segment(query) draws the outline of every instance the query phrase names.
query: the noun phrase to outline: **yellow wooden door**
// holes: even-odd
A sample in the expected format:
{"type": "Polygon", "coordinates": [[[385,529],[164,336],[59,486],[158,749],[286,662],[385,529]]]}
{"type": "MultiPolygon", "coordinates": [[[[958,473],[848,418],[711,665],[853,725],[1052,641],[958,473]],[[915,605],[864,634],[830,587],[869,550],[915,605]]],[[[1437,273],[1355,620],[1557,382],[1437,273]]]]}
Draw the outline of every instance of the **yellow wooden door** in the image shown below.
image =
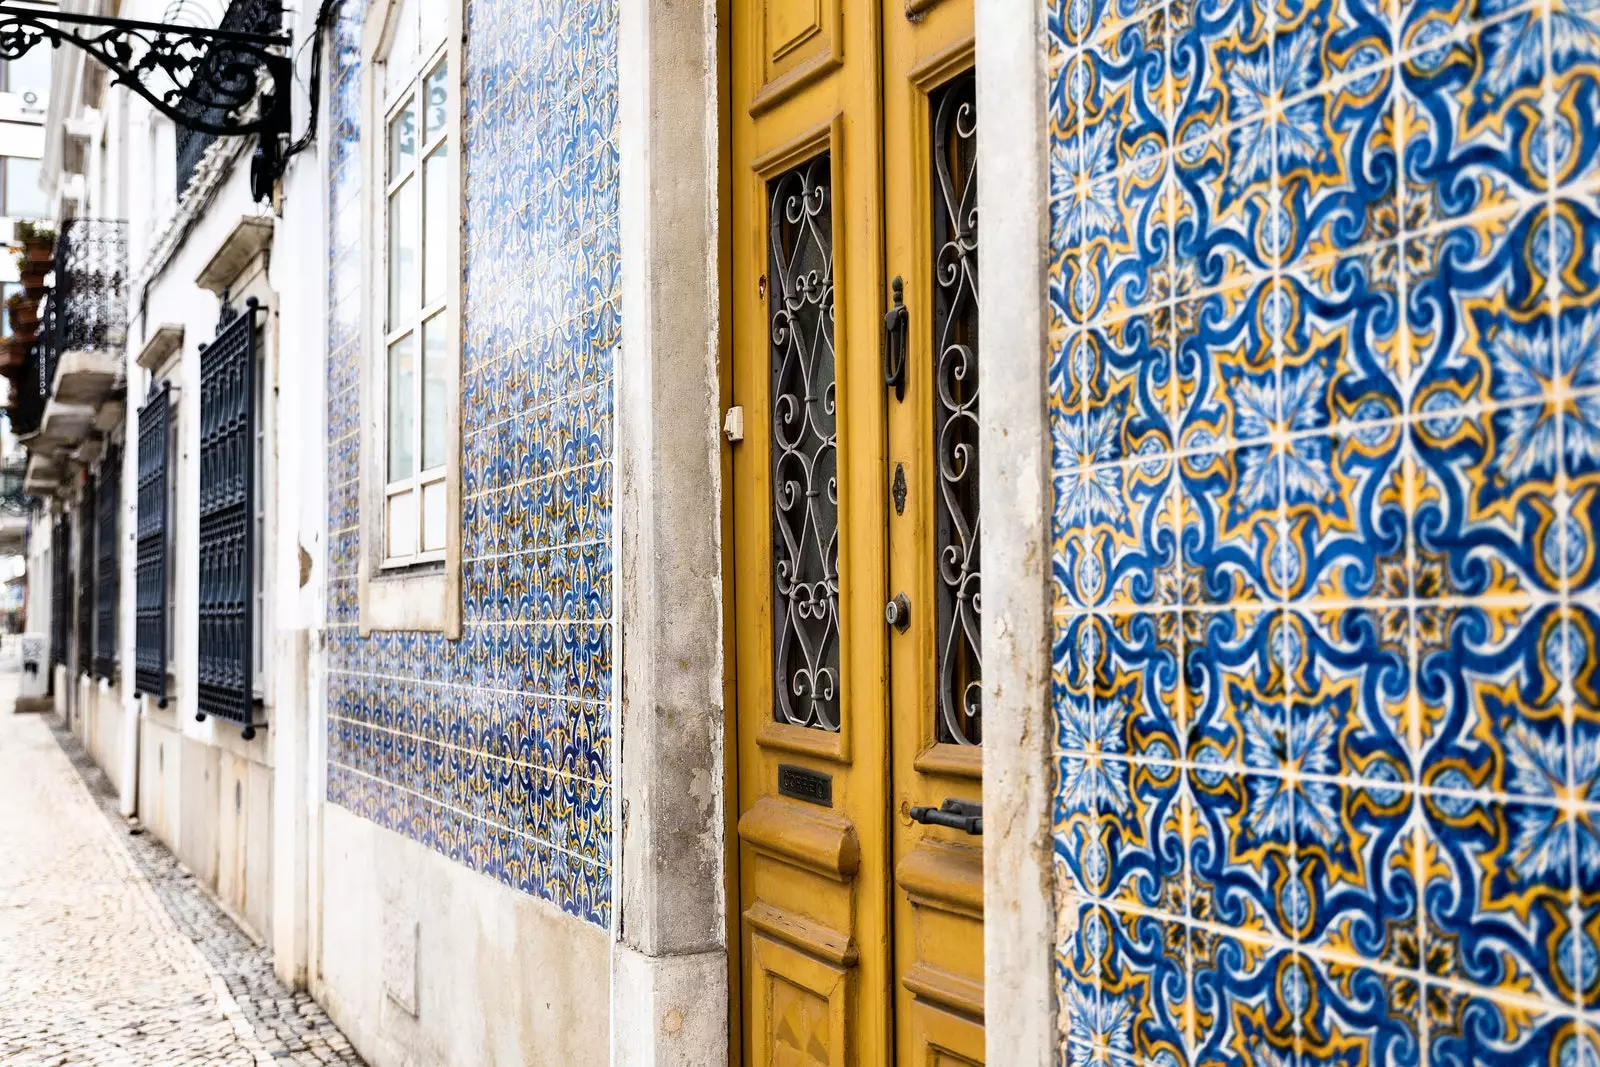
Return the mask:
{"type": "MultiPolygon", "coordinates": [[[[941,483],[934,436],[976,436],[975,382],[936,389],[935,334],[975,344],[975,293],[938,284],[941,249],[972,229],[961,213],[971,164],[971,0],[945,0],[909,19],[902,1],[732,0],[730,141],[732,365],[732,531],[739,852],[740,1059],[751,1066],[977,1063],[982,1061],[981,855],[974,835],[913,821],[911,809],[979,799],[976,644],[949,657],[936,648],[940,631],[976,634],[975,580],[941,579],[939,551],[950,548],[951,513],[934,504],[941,483]],[[934,122],[964,99],[966,117],[942,171],[935,165],[934,122]],[[903,391],[885,382],[886,333],[908,357],[903,391]],[[903,278],[905,332],[887,330],[892,297],[886,264],[903,278]],[[957,691],[956,708],[939,711],[941,669],[957,691]]],[[[970,497],[957,540],[976,565],[976,470],[943,485],[970,497]]]]}
{"type": "Polygon", "coordinates": [[[892,312],[885,346],[898,383],[887,394],[890,596],[905,596],[906,618],[890,632],[891,773],[896,1062],[935,1067],[983,1063],[983,889],[981,841],[981,702],[978,479],[976,130],[972,0],[896,0],[883,6],[884,48],[885,271],[906,310],[892,312]]]}

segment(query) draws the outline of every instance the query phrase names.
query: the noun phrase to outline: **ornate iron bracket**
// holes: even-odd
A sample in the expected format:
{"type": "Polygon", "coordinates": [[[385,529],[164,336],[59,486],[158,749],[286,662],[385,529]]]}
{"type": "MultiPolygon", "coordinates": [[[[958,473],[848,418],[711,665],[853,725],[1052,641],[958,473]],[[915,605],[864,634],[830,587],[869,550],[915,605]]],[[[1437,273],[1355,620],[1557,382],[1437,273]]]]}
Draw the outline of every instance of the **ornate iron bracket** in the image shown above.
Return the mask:
{"type": "Polygon", "coordinates": [[[0,3],[0,59],[15,60],[43,41],[56,48],[66,43],[81,50],[112,73],[112,83],[126,86],[180,126],[220,136],[259,135],[251,175],[252,194],[259,200],[266,199],[285,162],[282,141],[290,132],[290,90],[293,78],[289,35],[200,28],[80,14],[0,3]]]}

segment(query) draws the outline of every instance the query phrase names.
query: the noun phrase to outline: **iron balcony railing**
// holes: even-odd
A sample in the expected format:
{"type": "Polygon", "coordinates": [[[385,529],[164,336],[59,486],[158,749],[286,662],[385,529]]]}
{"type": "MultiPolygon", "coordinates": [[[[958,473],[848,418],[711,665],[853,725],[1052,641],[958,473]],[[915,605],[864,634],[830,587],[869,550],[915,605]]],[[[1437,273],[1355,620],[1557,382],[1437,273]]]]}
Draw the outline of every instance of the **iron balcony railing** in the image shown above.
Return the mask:
{"type": "MultiPolygon", "coordinates": [[[[48,392],[48,382],[43,379],[44,343],[40,335],[30,348],[9,409],[9,415],[12,431],[21,438],[35,433],[39,429],[48,392]]],[[[43,330],[45,318],[49,313],[49,299],[48,294],[41,318],[41,335],[43,330]]]]}
{"type": "Polygon", "coordinates": [[[127,224],[124,220],[76,218],[64,221],[57,242],[54,264],[55,284],[41,320],[40,338],[45,347],[41,381],[43,395],[47,397],[62,352],[123,347],[127,333],[127,224]]]}
{"type": "MultiPolygon", "coordinates": [[[[280,0],[231,0],[218,28],[224,30],[263,34],[277,33],[283,20],[280,0]]],[[[205,152],[217,138],[217,134],[198,131],[180,124],[176,132],[176,186],[179,199],[183,197],[205,152]]],[[[255,67],[248,63],[241,64],[227,49],[218,48],[207,53],[201,61],[206,69],[206,77],[230,90],[238,87],[229,83],[234,79],[255,76],[255,67]]],[[[193,116],[214,124],[226,121],[227,109],[196,107],[193,116]]]]}

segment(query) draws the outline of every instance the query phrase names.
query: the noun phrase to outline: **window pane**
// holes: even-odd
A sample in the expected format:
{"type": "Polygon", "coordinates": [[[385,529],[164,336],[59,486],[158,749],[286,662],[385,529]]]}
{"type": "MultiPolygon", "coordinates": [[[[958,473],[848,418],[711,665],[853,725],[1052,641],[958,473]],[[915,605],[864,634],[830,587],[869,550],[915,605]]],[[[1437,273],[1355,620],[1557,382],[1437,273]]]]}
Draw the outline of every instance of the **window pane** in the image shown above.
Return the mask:
{"type": "Polygon", "coordinates": [[[445,485],[442,481],[429,484],[422,490],[423,534],[421,551],[438,551],[445,549],[445,485]]]}
{"type": "Polygon", "coordinates": [[[41,219],[50,217],[47,197],[39,185],[40,171],[40,160],[21,157],[4,157],[4,181],[5,203],[0,214],[14,218],[41,219]]]}
{"type": "Polygon", "coordinates": [[[417,149],[416,138],[416,116],[414,99],[408,99],[400,112],[391,119],[389,127],[389,168],[388,179],[391,183],[409,171],[415,162],[417,149]]]}
{"type": "Polygon", "coordinates": [[[425,102],[424,119],[424,142],[430,141],[444,131],[447,121],[448,86],[447,79],[448,59],[442,59],[425,78],[423,98],[425,102]]]}
{"type": "Polygon", "coordinates": [[[441,466],[445,463],[444,434],[446,388],[448,381],[445,365],[447,353],[446,316],[441,313],[428,320],[423,330],[423,407],[422,458],[421,469],[425,471],[441,466]]]}
{"type": "Polygon", "coordinates": [[[423,305],[430,304],[444,296],[447,281],[446,272],[448,241],[459,240],[459,232],[452,224],[454,213],[449,210],[448,141],[429,155],[424,165],[424,244],[425,252],[423,305]]]}
{"type": "Polygon", "coordinates": [[[388,432],[388,478],[391,482],[410,477],[415,470],[414,447],[416,424],[415,396],[416,380],[414,334],[408,334],[390,346],[389,353],[388,432]]]}
{"type": "Polygon", "coordinates": [[[34,106],[42,107],[49,90],[52,49],[36,47],[16,59],[5,61],[5,89],[10,92],[20,93],[34,92],[39,99],[34,106]]]}
{"type": "Polygon", "coordinates": [[[416,513],[415,492],[407,491],[395,494],[388,498],[387,536],[388,558],[396,558],[410,556],[416,554],[416,513]]]}
{"type": "Polygon", "coordinates": [[[394,330],[414,322],[416,312],[418,256],[417,181],[409,178],[390,196],[389,207],[388,275],[389,279],[389,329],[394,330]]]}

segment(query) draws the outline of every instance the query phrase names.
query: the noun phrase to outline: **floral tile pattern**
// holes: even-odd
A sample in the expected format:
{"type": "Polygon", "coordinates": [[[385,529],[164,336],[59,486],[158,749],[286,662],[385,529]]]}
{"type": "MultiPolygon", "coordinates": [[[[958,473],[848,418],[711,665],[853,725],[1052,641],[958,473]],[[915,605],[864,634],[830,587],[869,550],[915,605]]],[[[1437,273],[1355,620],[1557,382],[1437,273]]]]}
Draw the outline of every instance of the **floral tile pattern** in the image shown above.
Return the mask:
{"type": "Polygon", "coordinates": [[[1582,0],[1048,0],[1051,165],[1055,640],[1058,1059],[1076,1065],[1582,1065],[1600,1062],[1600,250],[1600,2],[1582,0]]]}
{"type": "Polygon", "coordinates": [[[509,0],[470,0],[466,6],[462,448],[463,638],[455,643],[427,633],[359,637],[357,596],[362,172],[359,143],[361,3],[344,5],[334,28],[330,102],[329,431],[328,799],[475,870],[603,927],[611,922],[611,712],[614,654],[612,563],[613,352],[619,337],[619,248],[616,125],[616,7],[613,0],[528,6],[509,0]]]}

